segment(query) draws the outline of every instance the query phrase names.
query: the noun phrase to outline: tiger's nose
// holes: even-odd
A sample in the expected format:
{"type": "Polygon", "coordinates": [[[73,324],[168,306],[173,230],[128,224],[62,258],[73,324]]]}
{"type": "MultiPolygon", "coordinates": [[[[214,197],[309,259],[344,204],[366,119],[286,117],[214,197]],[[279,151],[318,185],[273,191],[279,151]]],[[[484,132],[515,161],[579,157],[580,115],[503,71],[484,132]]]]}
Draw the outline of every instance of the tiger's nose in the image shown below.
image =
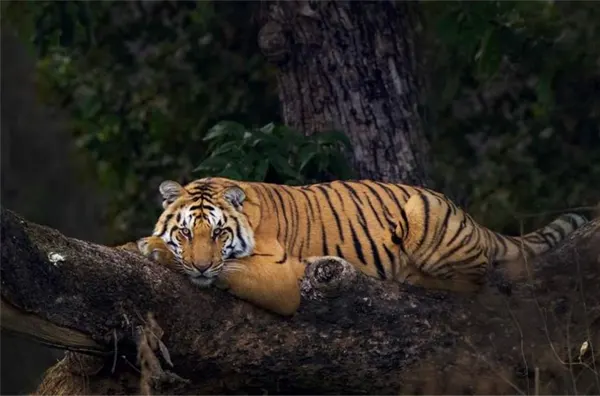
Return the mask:
{"type": "Polygon", "coordinates": [[[212,263],[210,262],[197,262],[195,263],[194,264],[194,268],[202,274],[203,273],[207,271],[212,265],[212,263]]]}

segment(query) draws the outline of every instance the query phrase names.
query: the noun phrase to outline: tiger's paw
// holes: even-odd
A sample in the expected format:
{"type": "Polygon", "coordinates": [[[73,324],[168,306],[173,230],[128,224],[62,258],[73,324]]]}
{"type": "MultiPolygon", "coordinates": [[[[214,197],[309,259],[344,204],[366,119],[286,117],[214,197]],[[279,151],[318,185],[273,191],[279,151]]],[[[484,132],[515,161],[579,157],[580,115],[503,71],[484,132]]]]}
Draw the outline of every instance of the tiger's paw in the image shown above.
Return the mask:
{"type": "Polygon", "coordinates": [[[137,247],[139,251],[142,255],[151,259],[161,264],[169,266],[174,264],[175,260],[173,255],[164,242],[161,238],[154,236],[151,236],[142,238],[137,241],[137,247]]]}
{"type": "Polygon", "coordinates": [[[129,242],[127,243],[122,245],[114,246],[114,248],[119,249],[130,251],[136,253],[140,253],[137,243],[138,242],[129,242]]]}
{"type": "Polygon", "coordinates": [[[218,289],[226,291],[230,288],[228,283],[223,279],[219,277],[212,283],[218,289]]]}

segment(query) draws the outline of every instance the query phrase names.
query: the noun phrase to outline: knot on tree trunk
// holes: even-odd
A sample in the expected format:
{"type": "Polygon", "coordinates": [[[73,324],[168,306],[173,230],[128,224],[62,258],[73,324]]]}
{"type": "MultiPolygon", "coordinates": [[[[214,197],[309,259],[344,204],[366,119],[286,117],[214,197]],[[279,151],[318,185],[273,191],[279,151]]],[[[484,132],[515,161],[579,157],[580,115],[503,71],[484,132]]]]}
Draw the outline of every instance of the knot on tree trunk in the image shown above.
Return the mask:
{"type": "Polygon", "coordinates": [[[289,37],[286,33],[284,26],[278,22],[271,20],[266,23],[260,30],[258,34],[258,44],[263,54],[269,61],[280,66],[280,67],[289,62],[291,55],[290,48],[289,37]]]}
{"type": "Polygon", "coordinates": [[[357,271],[352,265],[342,258],[330,256],[311,258],[307,259],[307,267],[305,272],[306,276],[302,282],[301,290],[304,297],[311,299],[324,299],[337,297],[346,293],[355,286],[358,277],[357,271]]]}

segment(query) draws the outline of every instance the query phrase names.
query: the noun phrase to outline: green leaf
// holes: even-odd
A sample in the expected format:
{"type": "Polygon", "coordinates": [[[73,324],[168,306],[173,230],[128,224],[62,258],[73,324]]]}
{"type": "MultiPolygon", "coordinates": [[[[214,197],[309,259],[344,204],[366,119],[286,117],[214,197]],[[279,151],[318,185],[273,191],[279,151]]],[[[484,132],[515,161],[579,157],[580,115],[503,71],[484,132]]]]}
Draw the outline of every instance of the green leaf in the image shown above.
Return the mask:
{"type": "Polygon", "coordinates": [[[265,181],[265,179],[268,169],[270,163],[268,159],[259,162],[257,166],[255,167],[254,172],[254,180],[259,181],[265,181]]]}
{"type": "Polygon", "coordinates": [[[331,154],[332,161],[329,164],[330,169],[334,175],[335,175],[340,179],[345,180],[353,178],[353,173],[348,165],[348,161],[346,157],[340,151],[336,151],[331,154]]]}
{"type": "Polygon", "coordinates": [[[477,62],[478,74],[482,77],[480,78],[488,79],[492,78],[498,70],[502,59],[502,45],[499,39],[499,32],[497,26],[492,26],[486,30],[482,39],[481,40],[479,49],[475,55],[475,61],[477,62]]]}
{"type": "Polygon", "coordinates": [[[294,141],[298,141],[305,140],[307,137],[295,129],[289,127],[284,124],[277,124],[273,132],[274,135],[278,136],[287,140],[294,141]]]}
{"type": "Polygon", "coordinates": [[[239,150],[240,143],[236,141],[231,141],[219,145],[213,150],[211,152],[211,157],[217,156],[221,156],[223,154],[229,153],[236,150],[237,149],[239,150]]]}
{"type": "Polygon", "coordinates": [[[195,168],[194,167],[193,172],[202,171],[207,171],[207,170],[211,171],[215,169],[224,169],[229,162],[229,159],[221,157],[216,156],[212,157],[212,156],[206,159],[202,162],[195,168]]]}
{"type": "Polygon", "coordinates": [[[266,133],[260,130],[253,131],[253,135],[255,139],[251,145],[253,147],[255,147],[262,143],[275,148],[280,149],[284,144],[282,139],[268,133],[266,133]]]}
{"type": "Polygon", "coordinates": [[[272,134],[272,133],[275,128],[275,124],[273,123],[269,123],[259,129],[262,132],[268,134],[272,134]]]}
{"type": "Polygon", "coordinates": [[[209,129],[208,134],[202,139],[205,141],[213,140],[222,137],[226,137],[234,139],[242,139],[246,130],[244,126],[236,122],[228,121],[221,121],[209,129]]]}
{"type": "Polygon", "coordinates": [[[303,146],[298,155],[298,161],[300,162],[299,169],[301,172],[307,166],[314,157],[318,155],[318,146],[315,144],[310,144],[303,146]]]}
{"type": "Polygon", "coordinates": [[[217,175],[221,177],[228,178],[240,181],[244,181],[248,178],[243,177],[239,170],[233,167],[228,167],[217,173],[217,175]]]}
{"type": "Polygon", "coordinates": [[[316,134],[316,138],[319,145],[333,145],[337,143],[340,143],[349,150],[352,146],[350,141],[346,134],[340,131],[334,130],[326,131],[316,134]]]}
{"type": "Polygon", "coordinates": [[[273,165],[277,173],[290,177],[295,178],[299,177],[299,173],[292,168],[291,167],[288,162],[288,159],[283,157],[279,155],[275,155],[269,158],[273,165]]]}

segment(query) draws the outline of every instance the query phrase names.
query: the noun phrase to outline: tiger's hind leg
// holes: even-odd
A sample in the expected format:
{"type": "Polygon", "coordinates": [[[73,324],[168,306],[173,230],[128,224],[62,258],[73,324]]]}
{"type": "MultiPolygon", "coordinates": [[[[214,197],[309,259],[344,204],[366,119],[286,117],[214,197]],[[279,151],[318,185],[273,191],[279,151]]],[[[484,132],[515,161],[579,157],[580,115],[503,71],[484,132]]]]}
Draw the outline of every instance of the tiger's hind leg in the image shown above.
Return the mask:
{"type": "Polygon", "coordinates": [[[462,276],[458,274],[450,278],[441,278],[429,275],[425,272],[420,270],[414,265],[408,265],[403,267],[396,277],[395,280],[407,283],[415,286],[419,286],[428,289],[432,289],[443,290],[462,293],[473,293],[477,291],[481,288],[481,284],[478,282],[462,276]]]}
{"type": "Polygon", "coordinates": [[[403,213],[395,231],[397,242],[407,257],[406,263],[402,266],[398,278],[412,284],[428,288],[470,293],[480,289],[488,266],[484,237],[473,221],[461,210],[441,195],[424,192],[412,196],[406,203],[403,209],[403,213]]]}

